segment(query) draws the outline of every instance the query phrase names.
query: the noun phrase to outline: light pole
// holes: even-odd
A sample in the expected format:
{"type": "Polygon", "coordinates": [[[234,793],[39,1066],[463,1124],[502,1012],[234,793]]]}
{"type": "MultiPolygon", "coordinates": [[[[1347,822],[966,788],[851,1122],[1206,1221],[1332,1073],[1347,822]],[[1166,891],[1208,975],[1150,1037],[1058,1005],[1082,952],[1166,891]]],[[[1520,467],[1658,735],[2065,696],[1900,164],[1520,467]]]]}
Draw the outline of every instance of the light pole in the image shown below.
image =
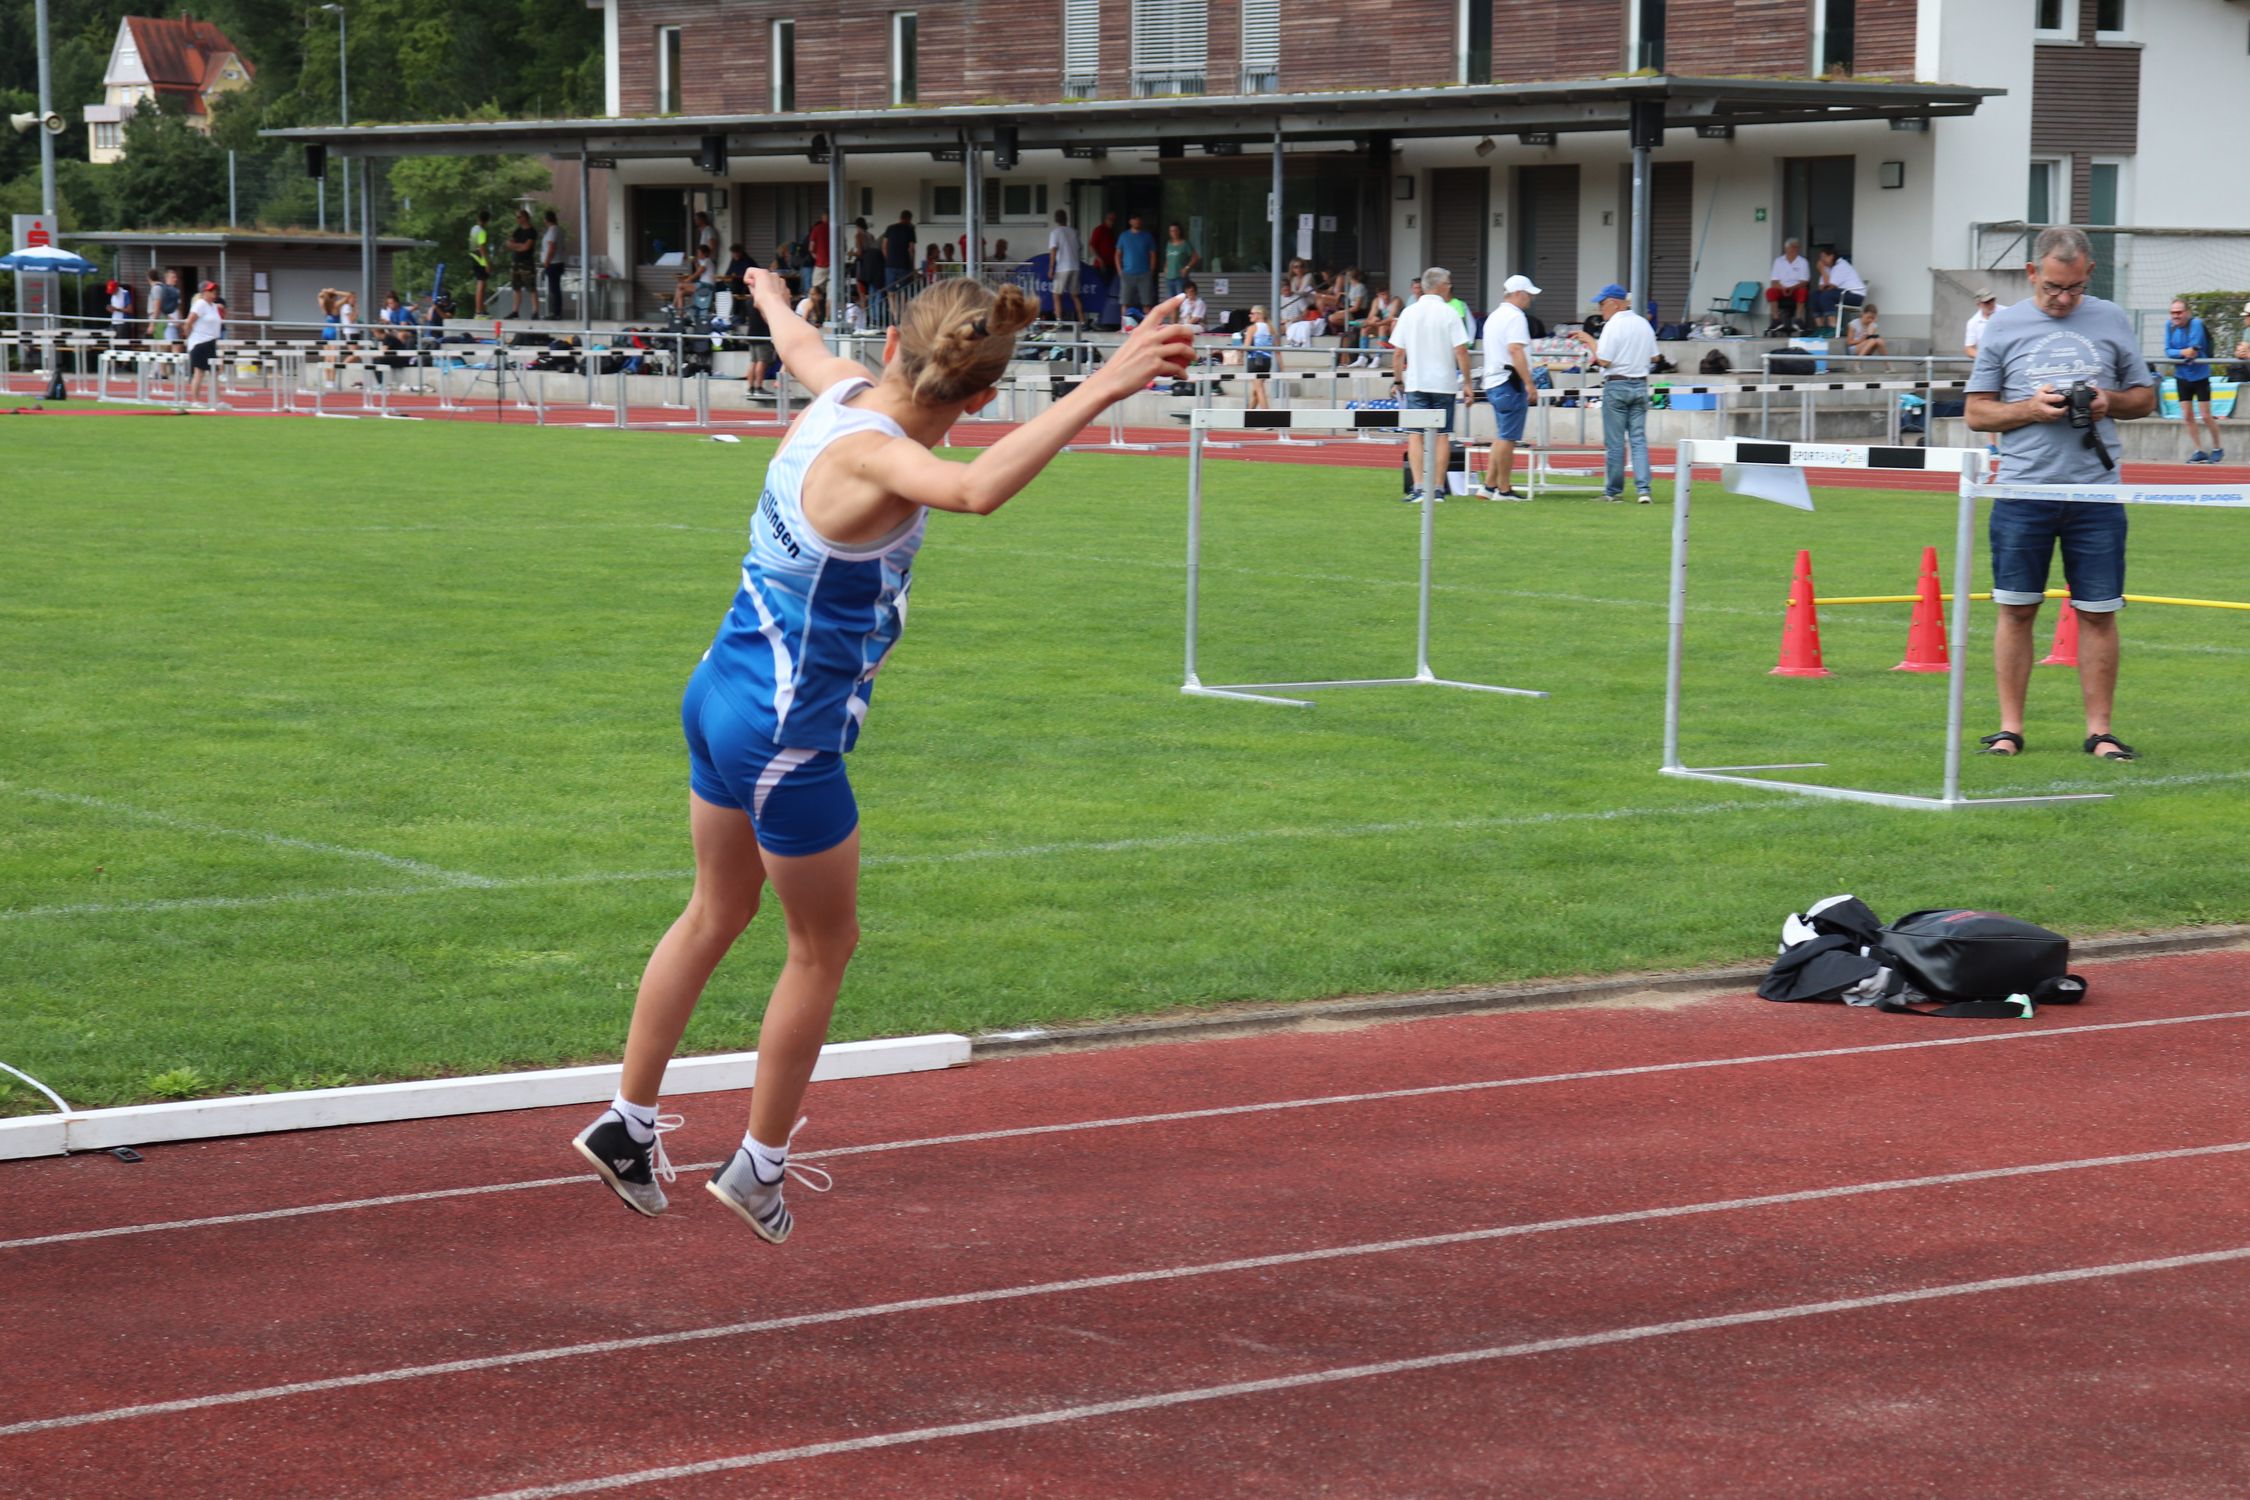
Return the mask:
{"type": "MultiPolygon", "coordinates": [[[[340,125],[349,125],[348,90],[348,59],[346,14],[344,5],[337,3],[322,3],[319,8],[337,16],[339,31],[340,125]]],[[[341,181],[342,228],[348,234],[351,227],[350,202],[350,175],[347,169],[341,181]]]]}
{"type": "Polygon", "coordinates": [[[47,0],[35,0],[37,105],[41,121],[39,132],[42,179],[42,212],[49,222],[50,232],[59,227],[56,223],[56,191],[53,134],[45,128],[45,120],[51,111],[50,56],[47,0]]]}

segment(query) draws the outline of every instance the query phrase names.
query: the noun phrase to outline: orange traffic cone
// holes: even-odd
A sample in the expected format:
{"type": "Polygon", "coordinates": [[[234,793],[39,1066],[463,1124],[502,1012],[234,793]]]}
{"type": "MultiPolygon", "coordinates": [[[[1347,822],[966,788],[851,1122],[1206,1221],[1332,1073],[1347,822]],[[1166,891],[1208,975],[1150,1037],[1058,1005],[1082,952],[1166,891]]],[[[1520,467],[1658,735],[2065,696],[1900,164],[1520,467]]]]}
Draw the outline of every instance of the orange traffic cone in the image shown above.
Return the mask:
{"type": "Polygon", "coordinates": [[[2080,665],[2078,657],[2078,611],[2069,599],[2060,600],[2060,613],[2048,656],[2041,660],[2040,665],[2058,665],[2075,668],[2080,665]]]}
{"type": "Polygon", "coordinates": [[[1905,659],[1892,670],[1914,672],[1948,672],[1950,666],[1945,628],[1936,547],[1928,546],[1924,551],[1905,659]]]}
{"type": "Polygon", "coordinates": [[[1799,677],[1824,677],[1831,675],[1822,665],[1809,550],[1800,550],[1796,560],[1778,664],[1769,674],[1799,677]]]}

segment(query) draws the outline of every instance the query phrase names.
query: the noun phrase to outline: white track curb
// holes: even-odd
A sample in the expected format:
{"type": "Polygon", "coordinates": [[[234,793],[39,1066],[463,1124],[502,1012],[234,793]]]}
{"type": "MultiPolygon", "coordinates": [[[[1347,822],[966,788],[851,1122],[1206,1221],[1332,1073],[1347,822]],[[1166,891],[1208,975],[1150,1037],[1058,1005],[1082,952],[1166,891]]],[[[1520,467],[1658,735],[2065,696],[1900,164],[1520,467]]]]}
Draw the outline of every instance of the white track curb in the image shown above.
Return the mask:
{"type": "MultiPolygon", "coordinates": [[[[609,1101],[616,1091],[621,1067],[606,1065],[122,1107],[0,1121],[0,1160],[225,1136],[407,1120],[609,1101]]],[[[835,1044],[824,1048],[812,1077],[815,1082],[935,1070],[969,1063],[972,1044],[960,1034],[933,1035],[835,1044]]],[[[749,1088],[754,1077],[755,1052],[676,1059],[665,1074],[666,1096],[749,1088]]]]}

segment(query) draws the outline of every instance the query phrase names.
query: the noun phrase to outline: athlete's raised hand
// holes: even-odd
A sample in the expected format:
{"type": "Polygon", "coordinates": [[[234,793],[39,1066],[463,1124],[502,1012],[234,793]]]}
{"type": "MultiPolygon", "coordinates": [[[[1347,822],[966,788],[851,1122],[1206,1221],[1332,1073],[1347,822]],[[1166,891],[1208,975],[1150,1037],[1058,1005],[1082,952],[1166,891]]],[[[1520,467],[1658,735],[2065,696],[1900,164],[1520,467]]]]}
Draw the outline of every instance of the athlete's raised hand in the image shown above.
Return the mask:
{"type": "Polygon", "coordinates": [[[1103,397],[1105,404],[1113,403],[1147,387],[1153,379],[1183,377],[1194,358],[1193,331],[1174,320],[1185,296],[1176,296],[1156,306],[1089,379],[1103,397]]]}

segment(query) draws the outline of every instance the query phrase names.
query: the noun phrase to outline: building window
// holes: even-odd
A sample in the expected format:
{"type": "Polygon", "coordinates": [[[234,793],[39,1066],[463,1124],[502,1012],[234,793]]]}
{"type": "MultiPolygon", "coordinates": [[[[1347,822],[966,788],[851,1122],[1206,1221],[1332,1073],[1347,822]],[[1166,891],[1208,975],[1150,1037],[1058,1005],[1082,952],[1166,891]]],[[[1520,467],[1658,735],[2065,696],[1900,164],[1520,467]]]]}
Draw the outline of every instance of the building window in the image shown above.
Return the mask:
{"type": "Polygon", "coordinates": [[[1493,62],[1492,50],[1493,0],[1461,0],[1457,43],[1457,60],[1460,79],[1465,84],[1491,83],[1493,62]]]}
{"type": "Polygon", "coordinates": [[[1665,68],[1666,0],[1634,0],[1631,11],[1632,32],[1629,42],[1628,68],[1635,71],[1646,70],[1661,73],[1665,68]]]}
{"type": "Polygon", "coordinates": [[[963,217],[965,197],[963,187],[958,184],[939,184],[933,186],[931,191],[930,216],[939,219],[955,219],[963,217]]]}
{"type": "Polygon", "coordinates": [[[2038,36],[2054,38],[2074,38],[2076,22],[2074,0],[2036,0],[2035,27],[2038,36]]]}
{"type": "Polygon", "coordinates": [[[2095,0],[2097,37],[2109,37],[2122,36],[2127,30],[2127,0],[2095,0]]]}
{"type": "Polygon", "coordinates": [[[93,143],[96,149],[105,150],[116,150],[120,148],[120,126],[115,123],[96,123],[93,128],[93,143]]]}
{"type": "Polygon", "coordinates": [[[1242,0],[1242,43],[1240,92],[1247,94],[1278,92],[1280,87],[1280,0],[1242,0]]]}
{"type": "Polygon", "coordinates": [[[1100,56],[1099,21],[1100,0],[1064,0],[1063,25],[1063,94],[1066,99],[1093,98],[1098,92],[1098,77],[1100,56]]]}
{"type": "Polygon", "coordinates": [[[2053,160],[2033,160],[2029,165],[2029,176],[2025,219],[2028,224],[2042,226],[2067,220],[2064,197],[2060,190],[2060,162],[2053,160]]]}
{"type": "Polygon", "coordinates": [[[1816,0],[1813,63],[1817,77],[1837,73],[1849,74],[1853,68],[1854,38],[1856,15],[1856,0],[1816,0]]]}
{"type": "Polygon", "coordinates": [[[918,33],[917,12],[897,12],[892,15],[891,47],[892,103],[897,104],[910,104],[918,101],[918,33]]]}
{"type": "Polygon", "coordinates": [[[795,111],[794,20],[774,20],[771,25],[771,93],[770,106],[773,112],[786,113],[795,111]]]}
{"type": "Polygon", "coordinates": [[[1207,0],[1132,0],[1131,57],[1134,98],[1203,92],[1207,57],[1207,0]]]}
{"type": "Polygon", "coordinates": [[[681,28],[676,25],[656,28],[656,43],[658,86],[658,113],[674,114],[682,112],[681,75],[681,28]]]}

